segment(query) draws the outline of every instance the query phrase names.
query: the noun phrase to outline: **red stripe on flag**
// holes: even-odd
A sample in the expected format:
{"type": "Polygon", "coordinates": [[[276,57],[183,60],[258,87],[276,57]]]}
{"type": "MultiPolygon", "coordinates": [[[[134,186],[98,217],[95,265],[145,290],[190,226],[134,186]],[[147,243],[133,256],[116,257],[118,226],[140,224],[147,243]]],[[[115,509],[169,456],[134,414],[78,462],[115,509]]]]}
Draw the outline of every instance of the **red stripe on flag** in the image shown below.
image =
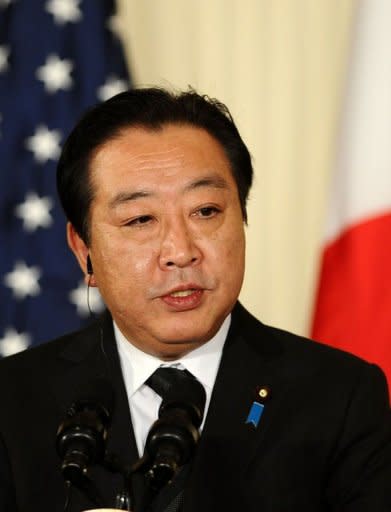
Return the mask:
{"type": "Polygon", "coordinates": [[[327,247],[324,252],[312,333],[313,338],[355,354],[371,362],[377,363],[385,371],[391,390],[391,213],[355,225],[347,230],[334,242],[327,247]]]}

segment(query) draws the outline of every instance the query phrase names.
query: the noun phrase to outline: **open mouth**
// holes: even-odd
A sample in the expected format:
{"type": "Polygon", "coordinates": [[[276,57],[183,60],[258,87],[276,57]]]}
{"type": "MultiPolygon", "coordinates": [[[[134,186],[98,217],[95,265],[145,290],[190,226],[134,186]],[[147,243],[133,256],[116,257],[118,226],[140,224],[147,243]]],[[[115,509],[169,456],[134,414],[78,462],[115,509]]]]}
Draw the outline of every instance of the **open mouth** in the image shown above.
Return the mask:
{"type": "Polygon", "coordinates": [[[168,294],[161,297],[164,303],[169,306],[173,309],[177,311],[184,311],[188,310],[193,309],[199,306],[202,300],[203,294],[203,289],[197,288],[187,288],[189,289],[179,290],[173,291],[168,294]]]}
{"type": "Polygon", "coordinates": [[[190,288],[192,289],[185,290],[175,291],[169,294],[172,297],[187,297],[191,295],[193,293],[197,291],[198,291],[198,289],[190,288]]]}

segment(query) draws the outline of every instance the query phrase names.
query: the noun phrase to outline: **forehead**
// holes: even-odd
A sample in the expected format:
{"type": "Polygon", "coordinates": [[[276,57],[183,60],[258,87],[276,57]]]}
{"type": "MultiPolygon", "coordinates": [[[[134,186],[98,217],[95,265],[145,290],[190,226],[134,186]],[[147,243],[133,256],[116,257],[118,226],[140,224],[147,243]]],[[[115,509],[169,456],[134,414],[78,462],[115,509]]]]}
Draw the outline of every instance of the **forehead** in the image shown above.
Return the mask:
{"type": "Polygon", "coordinates": [[[116,137],[100,146],[94,154],[90,164],[90,170],[93,185],[98,188],[109,182],[111,187],[116,182],[120,183],[131,180],[138,182],[152,181],[161,185],[179,180],[194,179],[204,174],[219,174],[229,182],[234,183],[229,161],[221,144],[205,130],[188,125],[172,124],[157,130],[151,130],[140,127],[125,128],[116,137]]]}

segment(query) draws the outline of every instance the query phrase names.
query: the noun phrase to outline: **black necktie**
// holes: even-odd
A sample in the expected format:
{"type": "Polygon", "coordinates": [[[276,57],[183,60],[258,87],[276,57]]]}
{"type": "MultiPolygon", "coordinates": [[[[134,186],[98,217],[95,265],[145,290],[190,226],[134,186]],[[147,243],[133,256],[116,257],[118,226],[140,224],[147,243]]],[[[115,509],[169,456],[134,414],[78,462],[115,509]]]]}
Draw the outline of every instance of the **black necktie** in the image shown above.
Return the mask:
{"type": "Polygon", "coordinates": [[[181,385],[188,379],[196,379],[191,373],[186,370],[182,370],[172,367],[159,367],[149,378],[145,383],[151,388],[165,400],[168,396],[172,388],[176,388],[180,389],[181,385]]]}
{"type": "MultiPolygon", "coordinates": [[[[184,489],[189,469],[189,464],[185,464],[180,470],[171,484],[165,486],[158,494],[151,504],[148,510],[150,512],[181,512],[183,508],[183,501],[184,489]]],[[[147,385],[162,397],[163,401],[169,397],[172,389],[181,389],[187,379],[196,380],[194,376],[186,370],[182,370],[172,367],[160,367],[154,372],[146,382],[147,385]]]]}

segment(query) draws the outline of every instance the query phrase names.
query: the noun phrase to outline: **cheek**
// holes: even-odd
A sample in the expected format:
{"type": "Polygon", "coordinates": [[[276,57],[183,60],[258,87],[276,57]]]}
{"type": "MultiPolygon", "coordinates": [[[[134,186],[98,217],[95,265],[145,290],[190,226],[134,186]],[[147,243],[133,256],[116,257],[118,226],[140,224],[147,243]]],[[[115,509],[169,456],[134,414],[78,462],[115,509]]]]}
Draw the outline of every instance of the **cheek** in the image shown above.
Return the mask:
{"type": "Polygon", "coordinates": [[[128,248],[128,249],[114,256],[117,262],[117,274],[119,273],[124,285],[124,292],[128,294],[131,293],[135,295],[140,293],[145,294],[145,291],[154,279],[156,268],[156,253],[145,248],[141,251],[134,248],[128,248]]]}
{"type": "Polygon", "coordinates": [[[130,243],[124,244],[115,243],[115,240],[106,239],[104,243],[96,244],[93,247],[92,258],[95,262],[94,269],[96,277],[97,285],[108,292],[110,289],[115,294],[121,295],[122,299],[124,294],[136,293],[142,285],[145,289],[145,284],[151,280],[152,275],[156,258],[156,251],[138,247],[139,246],[130,243]]]}
{"type": "Polygon", "coordinates": [[[216,272],[223,276],[225,282],[237,281],[240,277],[244,270],[245,238],[243,228],[239,225],[237,229],[230,229],[225,232],[221,232],[216,236],[205,241],[205,254],[208,254],[216,272]]]}
{"type": "Polygon", "coordinates": [[[147,274],[151,272],[152,266],[154,261],[156,261],[156,256],[154,252],[147,249],[141,251],[137,251],[130,249],[127,253],[123,255],[123,258],[125,265],[129,265],[129,272],[137,276],[142,276],[147,274]]]}
{"type": "Polygon", "coordinates": [[[235,218],[235,222],[230,225],[223,234],[224,239],[223,242],[225,246],[227,252],[230,257],[234,259],[236,258],[241,259],[244,253],[245,247],[245,234],[243,224],[236,219],[235,218]]]}
{"type": "Polygon", "coordinates": [[[131,240],[125,231],[108,229],[104,230],[96,231],[92,244],[93,251],[97,254],[100,260],[105,266],[110,267],[110,261],[112,268],[127,268],[128,272],[142,272],[152,259],[156,251],[152,248],[148,248],[131,240]]]}

